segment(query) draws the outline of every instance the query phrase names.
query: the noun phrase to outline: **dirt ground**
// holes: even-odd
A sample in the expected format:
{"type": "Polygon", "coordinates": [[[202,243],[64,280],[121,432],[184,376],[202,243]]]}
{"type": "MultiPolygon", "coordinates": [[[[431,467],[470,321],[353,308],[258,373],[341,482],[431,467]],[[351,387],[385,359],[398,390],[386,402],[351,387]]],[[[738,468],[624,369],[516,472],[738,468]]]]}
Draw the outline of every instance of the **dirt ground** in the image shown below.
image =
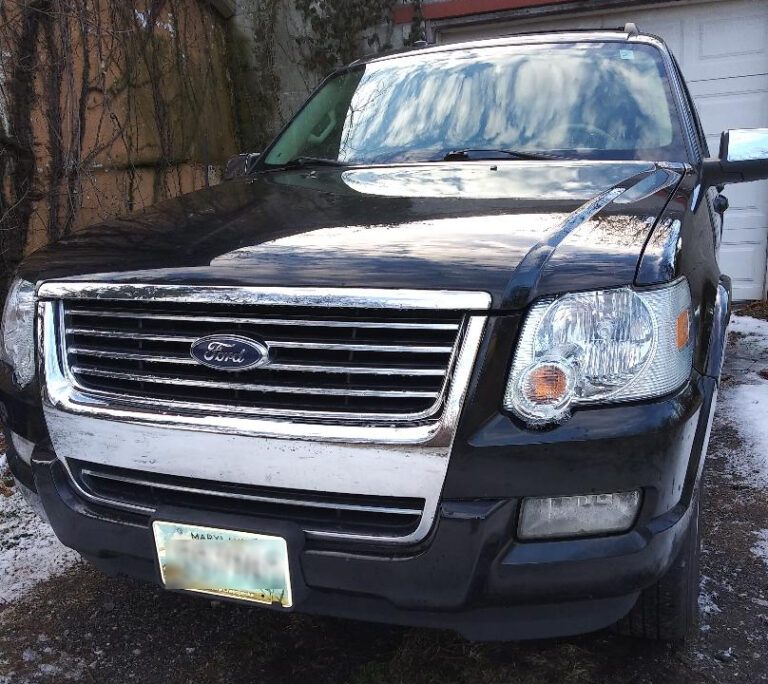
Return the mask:
{"type": "Polygon", "coordinates": [[[768,320],[768,300],[757,300],[741,305],[736,308],[736,312],[740,314],[764,320],[768,320]]]}
{"type": "MultiPolygon", "coordinates": [[[[84,565],[76,565],[63,575],[38,585],[21,599],[0,608],[0,684],[30,681],[125,682],[333,682],[376,683],[527,682],[755,682],[768,680],[768,565],[754,551],[757,531],[768,529],[768,494],[734,469],[732,454],[744,448],[734,427],[719,413],[713,432],[705,478],[702,569],[701,626],[691,641],[678,648],[626,639],[604,632],[569,639],[509,644],[471,644],[448,632],[394,627],[298,615],[288,616],[174,594],[127,579],[105,577],[84,565]]],[[[731,384],[742,382],[747,364],[738,354],[732,355],[724,372],[723,395],[731,384]]],[[[758,371],[752,358],[749,373],[758,371]]]]}

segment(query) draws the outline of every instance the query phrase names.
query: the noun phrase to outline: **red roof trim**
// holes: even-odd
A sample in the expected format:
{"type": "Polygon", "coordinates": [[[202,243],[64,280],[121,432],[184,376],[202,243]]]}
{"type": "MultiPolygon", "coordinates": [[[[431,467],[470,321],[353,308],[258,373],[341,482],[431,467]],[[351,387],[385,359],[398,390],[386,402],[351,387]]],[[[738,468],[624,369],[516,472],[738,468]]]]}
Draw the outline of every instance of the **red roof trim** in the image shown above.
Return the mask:
{"type": "MultiPolygon", "coordinates": [[[[444,0],[442,1],[422,4],[422,13],[425,19],[439,19],[486,13],[503,10],[563,3],[569,0],[444,0]]],[[[398,7],[394,10],[394,20],[397,25],[411,22],[414,14],[413,6],[409,4],[398,7]]]]}

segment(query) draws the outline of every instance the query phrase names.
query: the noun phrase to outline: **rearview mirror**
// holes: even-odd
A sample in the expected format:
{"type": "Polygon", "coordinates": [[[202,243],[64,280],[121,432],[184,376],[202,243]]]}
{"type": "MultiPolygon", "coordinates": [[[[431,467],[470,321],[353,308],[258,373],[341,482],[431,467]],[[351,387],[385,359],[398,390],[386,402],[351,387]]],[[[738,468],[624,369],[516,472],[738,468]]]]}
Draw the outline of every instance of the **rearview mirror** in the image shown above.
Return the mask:
{"type": "Polygon", "coordinates": [[[711,186],[768,179],[768,127],[758,129],[738,129],[726,131],[721,135],[721,141],[719,159],[708,159],[704,161],[704,180],[707,186],[711,186]]]}
{"type": "Polygon", "coordinates": [[[224,173],[224,181],[248,175],[253,169],[260,156],[260,153],[241,153],[228,159],[225,166],[224,173]]]}

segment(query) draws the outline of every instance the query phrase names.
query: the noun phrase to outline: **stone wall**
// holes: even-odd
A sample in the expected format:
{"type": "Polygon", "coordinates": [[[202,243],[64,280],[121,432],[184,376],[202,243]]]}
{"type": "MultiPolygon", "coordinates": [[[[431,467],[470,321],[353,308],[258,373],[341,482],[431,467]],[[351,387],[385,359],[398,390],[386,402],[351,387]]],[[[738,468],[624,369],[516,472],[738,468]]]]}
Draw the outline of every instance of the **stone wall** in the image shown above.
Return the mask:
{"type": "MultiPolygon", "coordinates": [[[[307,65],[307,53],[302,48],[311,29],[293,0],[232,0],[235,14],[229,21],[229,33],[236,116],[244,151],[259,151],[297,110],[326,74],[327,69],[314,69],[307,65]]],[[[378,34],[373,48],[362,34],[355,37],[360,45],[354,56],[360,56],[384,46],[401,47],[409,28],[395,30],[391,24],[385,22],[366,30],[367,35],[378,34]]],[[[364,0],[359,0],[359,5],[365,5],[364,0]]]]}
{"type": "Polygon", "coordinates": [[[296,39],[304,29],[301,18],[290,0],[235,0],[235,12],[228,25],[235,111],[243,151],[260,151],[303,102],[319,81],[319,77],[302,67],[301,58],[296,39]]]}

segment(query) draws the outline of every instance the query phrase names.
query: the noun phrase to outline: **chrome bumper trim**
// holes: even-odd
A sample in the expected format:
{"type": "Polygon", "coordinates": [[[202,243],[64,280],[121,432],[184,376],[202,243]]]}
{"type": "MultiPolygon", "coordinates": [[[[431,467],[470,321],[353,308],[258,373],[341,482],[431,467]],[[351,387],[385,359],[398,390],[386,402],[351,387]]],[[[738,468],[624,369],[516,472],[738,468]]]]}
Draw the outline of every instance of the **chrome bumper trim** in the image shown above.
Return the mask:
{"type": "Polygon", "coordinates": [[[45,281],[38,285],[37,294],[38,299],[86,299],[245,305],[268,305],[339,308],[405,309],[426,310],[460,310],[464,311],[485,310],[490,307],[491,296],[484,292],[437,290],[311,288],[162,285],[83,281],[73,280],[63,281],[45,281]]]}

